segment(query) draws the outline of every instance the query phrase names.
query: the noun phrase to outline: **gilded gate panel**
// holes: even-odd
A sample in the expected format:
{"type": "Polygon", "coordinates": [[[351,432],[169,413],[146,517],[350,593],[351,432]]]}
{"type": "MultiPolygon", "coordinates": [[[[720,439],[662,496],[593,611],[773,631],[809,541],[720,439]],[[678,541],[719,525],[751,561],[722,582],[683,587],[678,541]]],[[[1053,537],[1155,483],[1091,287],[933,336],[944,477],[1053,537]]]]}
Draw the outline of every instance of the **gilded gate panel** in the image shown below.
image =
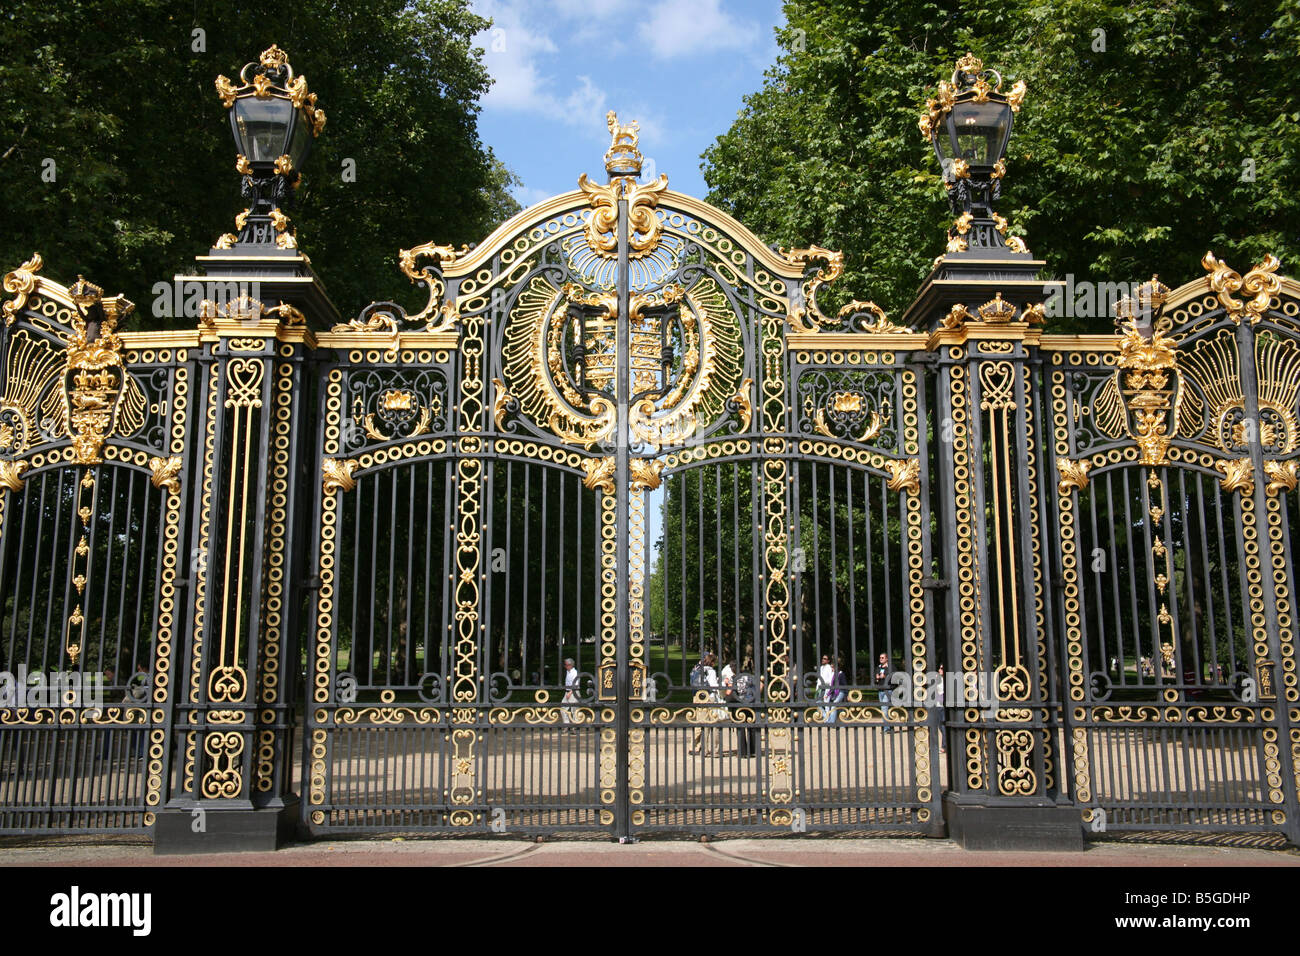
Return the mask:
{"type": "Polygon", "coordinates": [[[1296,327],[1287,317],[1289,280],[1277,280],[1268,261],[1247,275],[1257,294],[1246,303],[1230,294],[1247,282],[1207,254],[1207,278],[1171,292],[1153,279],[1117,308],[1122,333],[1108,350],[1054,350],[1049,368],[1064,584],[1062,649],[1067,668],[1075,798],[1089,833],[1181,827],[1255,832],[1263,841],[1295,830],[1295,792],[1284,778],[1294,772],[1280,744],[1291,718],[1275,705],[1286,660],[1293,660],[1289,574],[1282,542],[1287,526],[1277,495],[1286,488],[1294,445],[1296,327]],[[1108,623],[1122,605],[1132,630],[1108,623]]]}
{"type": "Polygon", "coordinates": [[[5,324],[0,334],[0,485],[0,577],[8,590],[0,650],[5,678],[0,713],[7,744],[0,765],[0,830],[24,832],[149,828],[167,792],[173,665],[178,626],[177,585],[182,558],[184,459],[189,426],[190,351],[194,338],[121,332],[134,306],[122,296],[111,296],[82,278],[68,288],[44,276],[39,255],[5,277],[5,290],[17,295],[4,304],[5,324]],[[88,803],[89,781],[111,782],[113,793],[88,803]]]}

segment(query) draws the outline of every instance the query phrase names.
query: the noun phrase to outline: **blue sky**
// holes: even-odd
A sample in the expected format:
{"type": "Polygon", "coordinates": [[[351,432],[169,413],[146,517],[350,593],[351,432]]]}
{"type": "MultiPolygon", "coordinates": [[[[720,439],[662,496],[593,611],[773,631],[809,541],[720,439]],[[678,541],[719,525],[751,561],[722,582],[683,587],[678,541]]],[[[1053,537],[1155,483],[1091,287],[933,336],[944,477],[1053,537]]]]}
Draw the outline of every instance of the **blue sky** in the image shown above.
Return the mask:
{"type": "Polygon", "coordinates": [[[772,29],[783,21],[780,0],[655,0],[636,2],[629,0],[473,0],[474,11],[493,20],[493,27],[477,36],[494,83],[484,101],[479,123],[481,138],[524,182],[514,194],[526,207],[576,187],[577,176],[584,171],[594,179],[603,172],[602,157],[609,143],[604,114],[614,108],[621,122],[640,121],[640,148],[648,163],[645,172],[667,173],[671,189],[703,198],[706,190],[699,167],[701,152],[731,126],[745,95],[760,88],[764,72],[775,60],[778,50],[772,29]]]}

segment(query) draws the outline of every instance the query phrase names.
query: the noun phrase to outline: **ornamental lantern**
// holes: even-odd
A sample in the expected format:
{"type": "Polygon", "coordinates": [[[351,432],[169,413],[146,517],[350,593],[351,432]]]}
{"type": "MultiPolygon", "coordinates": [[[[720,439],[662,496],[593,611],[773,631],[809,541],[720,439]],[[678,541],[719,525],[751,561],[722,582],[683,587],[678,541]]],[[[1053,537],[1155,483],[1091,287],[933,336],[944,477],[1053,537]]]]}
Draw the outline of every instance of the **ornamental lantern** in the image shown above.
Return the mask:
{"type": "Polygon", "coordinates": [[[251,205],[235,219],[239,234],[225,234],[216,242],[217,249],[227,249],[238,243],[294,249],[297,244],[282,208],[289,205],[292,192],[302,182],[299,171],[325,123],[325,113],[316,107],[317,94],[309,93],[305,77],[295,75],[285,52],[274,45],[262,53],[258,62],[245,64],[239,75],[241,86],[235,86],[224,75],[216,78],[217,93],[228,112],[237,150],[236,168],[243,176],[241,194],[251,205]]]}
{"type": "Polygon", "coordinates": [[[1001,92],[1002,76],[994,69],[985,70],[981,60],[969,53],[958,61],[950,82],[940,82],[937,97],[929,100],[918,124],[939,159],[953,214],[957,217],[956,234],[949,236],[949,252],[963,252],[972,247],[1027,252],[1020,238],[1003,239],[1007,229],[1006,220],[994,212],[994,205],[1000,197],[1001,182],[1006,170],[1005,159],[1014,113],[1018,112],[1026,92],[1024,81],[1018,81],[1007,95],[1001,92]]]}

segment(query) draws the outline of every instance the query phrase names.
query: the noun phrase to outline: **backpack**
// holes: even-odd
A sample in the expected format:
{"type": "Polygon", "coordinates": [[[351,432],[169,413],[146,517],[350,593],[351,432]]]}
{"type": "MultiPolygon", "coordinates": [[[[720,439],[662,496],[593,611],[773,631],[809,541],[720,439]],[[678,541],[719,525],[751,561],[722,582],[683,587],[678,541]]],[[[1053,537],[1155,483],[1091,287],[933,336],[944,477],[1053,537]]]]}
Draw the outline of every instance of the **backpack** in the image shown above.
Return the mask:
{"type": "Polygon", "coordinates": [[[703,662],[699,663],[691,670],[689,679],[691,688],[703,688],[707,684],[703,662]]]}
{"type": "Polygon", "coordinates": [[[742,674],[737,677],[735,684],[735,696],[739,701],[747,703],[752,703],[753,683],[753,678],[747,674],[742,674]]]}

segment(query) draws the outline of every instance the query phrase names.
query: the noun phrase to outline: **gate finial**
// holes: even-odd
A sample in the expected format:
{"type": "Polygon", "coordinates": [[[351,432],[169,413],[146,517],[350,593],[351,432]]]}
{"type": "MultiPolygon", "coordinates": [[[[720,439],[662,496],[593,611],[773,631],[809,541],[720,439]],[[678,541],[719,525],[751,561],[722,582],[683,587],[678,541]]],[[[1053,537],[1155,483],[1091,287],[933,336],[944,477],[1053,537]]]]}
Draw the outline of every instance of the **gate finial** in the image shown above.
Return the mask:
{"type": "Polygon", "coordinates": [[[639,123],[635,120],[626,125],[619,125],[615,111],[611,110],[606,115],[607,125],[612,137],[611,146],[604,156],[605,168],[611,179],[622,176],[641,176],[643,158],[638,148],[639,123]]]}

